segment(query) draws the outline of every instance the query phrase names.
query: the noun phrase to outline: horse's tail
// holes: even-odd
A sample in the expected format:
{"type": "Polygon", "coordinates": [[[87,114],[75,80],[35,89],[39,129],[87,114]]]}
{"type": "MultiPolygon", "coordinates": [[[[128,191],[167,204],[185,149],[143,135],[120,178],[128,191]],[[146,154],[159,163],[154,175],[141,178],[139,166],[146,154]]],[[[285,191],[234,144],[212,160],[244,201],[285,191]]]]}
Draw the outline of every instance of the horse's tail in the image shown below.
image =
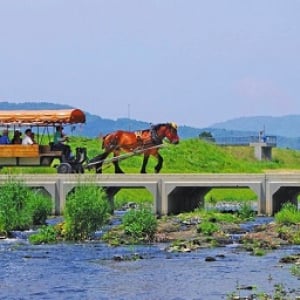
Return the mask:
{"type": "Polygon", "coordinates": [[[116,134],[115,133],[111,133],[106,135],[105,135],[102,140],[102,149],[105,149],[106,151],[110,151],[117,147],[118,142],[118,138],[116,134]]]}
{"type": "Polygon", "coordinates": [[[105,134],[107,135],[103,136],[102,140],[102,144],[101,148],[104,149],[105,147],[106,139],[108,138],[109,134],[105,134]]]}

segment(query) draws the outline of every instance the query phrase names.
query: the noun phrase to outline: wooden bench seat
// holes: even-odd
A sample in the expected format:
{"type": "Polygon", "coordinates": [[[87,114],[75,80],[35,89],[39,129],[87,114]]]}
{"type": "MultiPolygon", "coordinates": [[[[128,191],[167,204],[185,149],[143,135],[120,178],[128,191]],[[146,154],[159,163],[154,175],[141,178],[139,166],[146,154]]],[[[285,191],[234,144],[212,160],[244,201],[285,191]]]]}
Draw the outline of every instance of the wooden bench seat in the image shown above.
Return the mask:
{"type": "Polygon", "coordinates": [[[61,157],[62,155],[62,151],[48,151],[50,152],[40,153],[41,158],[42,157],[61,157]]]}
{"type": "Polygon", "coordinates": [[[31,145],[24,145],[14,144],[10,144],[8,145],[0,145],[0,157],[39,157],[39,145],[35,144],[31,145]]]}

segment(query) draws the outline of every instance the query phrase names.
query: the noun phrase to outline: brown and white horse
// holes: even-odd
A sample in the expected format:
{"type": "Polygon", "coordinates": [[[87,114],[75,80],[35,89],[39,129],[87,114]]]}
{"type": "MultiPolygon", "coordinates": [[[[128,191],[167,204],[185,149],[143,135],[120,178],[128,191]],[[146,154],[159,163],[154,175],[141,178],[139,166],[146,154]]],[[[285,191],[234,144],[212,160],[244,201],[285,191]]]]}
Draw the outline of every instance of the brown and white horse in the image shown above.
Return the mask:
{"type": "Polygon", "coordinates": [[[177,125],[174,123],[163,123],[161,124],[154,125],[149,129],[132,132],[119,130],[108,134],[103,137],[102,144],[102,148],[104,152],[91,160],[90,163],[95,163],[96,173],[102,173],[102,166],[105,159],[106,159],[111,152],[116,159],[112,159],[115,169],[115,173],[124,173],[119,165],[118,158],[122,152],[141,153],[144,155],[142,167],[140,171],[142,173],[146,173],[146,167],[150,156],[155,157],[158,161],[154,171],[158,174],[163,165],[163,159],[159,152],[159,148],[165,138],[172,144],[179,144],[179,137],[177,133],[177,125]]]}

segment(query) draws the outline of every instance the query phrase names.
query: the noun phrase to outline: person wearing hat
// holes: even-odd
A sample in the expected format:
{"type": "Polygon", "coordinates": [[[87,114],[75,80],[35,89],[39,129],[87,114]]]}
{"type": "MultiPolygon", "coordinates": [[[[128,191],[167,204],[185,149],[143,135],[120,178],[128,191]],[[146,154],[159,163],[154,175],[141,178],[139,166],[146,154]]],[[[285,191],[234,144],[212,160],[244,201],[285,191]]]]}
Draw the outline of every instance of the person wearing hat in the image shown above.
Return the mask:
{"type": "Polygon", "coordinates": [[[10,141],[8,135],[8,130],[6,129],[4,129],[2,133],[2,136],[0,138],[0,144],[10,144],[10,141]]]}
{"type": "Polygon", "coordinates": [[[62,151],[66,159],[69,159],[71,154],[71,150],[70,146],[65,144],[65,142],[68,142],[69,140],[68,136],[63,133],[63,129],[64,129],[62,125],[58,125],[57,127],[56,125],[56,131],[54,135],[53,147],[53,151],[54,150],[62,151]]]}

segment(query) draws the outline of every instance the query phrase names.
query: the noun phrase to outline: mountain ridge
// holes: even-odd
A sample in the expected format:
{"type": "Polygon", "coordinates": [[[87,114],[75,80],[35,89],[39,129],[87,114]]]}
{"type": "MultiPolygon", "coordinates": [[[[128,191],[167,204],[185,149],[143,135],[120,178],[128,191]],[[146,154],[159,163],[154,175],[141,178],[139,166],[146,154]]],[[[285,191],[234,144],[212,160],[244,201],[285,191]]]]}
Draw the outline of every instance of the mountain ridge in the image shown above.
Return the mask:
{"type": "Polygon", "coordinates": [[[299,127],[300,129],[300,115],[292,114],[293,115],[277,116],[263,116],[241,117],[237,118],[228,120],[223,122],[214,123],[209,127],[230,130],[235,130],[238,128],[243,131],[254,131],[258,132],[264,130],[268,134],[294,138],[300,136],[299,127]]]}

